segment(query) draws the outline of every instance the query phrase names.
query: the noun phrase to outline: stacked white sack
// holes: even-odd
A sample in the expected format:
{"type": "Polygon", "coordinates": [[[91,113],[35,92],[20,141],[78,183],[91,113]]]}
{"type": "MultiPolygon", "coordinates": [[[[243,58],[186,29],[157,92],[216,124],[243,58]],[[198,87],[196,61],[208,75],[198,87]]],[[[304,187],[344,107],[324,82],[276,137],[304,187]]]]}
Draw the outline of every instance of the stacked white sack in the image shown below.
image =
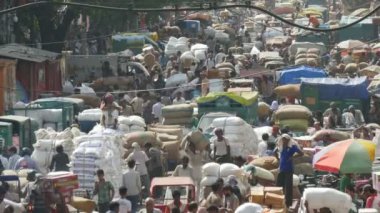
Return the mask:
{"type": "Polygon", "coordinates": [[[85,110],[78,114],[78,121],[94,121],[99,122],[102,116],[102,110],[98,108],[94,109],[89,109],[85,110]]]}
{"type": "Polygon", "coordinates": [[[34,149],[31,158],[35,160],[41,172],[45,174],[49,172],[49,168],[52,160],[53,155],[56,153],[55,149],[58,145],[62,145],[65,153],[70,156],[74,150],[74,145],[73,141],[74,135],[72,131],[68,128],[61,132],[56,132],[52,129],[40,129],[35,132],[37,142],[33,145],[34,149]]]}
{"type": "MultiPolygon", "coordinates": [[[[57,131],[63,131],[62,126],[63,118],[62,109],[37,109],[30,108],[23,110],[15,110],[15,115],[24,116],[32,118],[38,123],[39,127],[43,128],[47,128],[50,127],[56,130],[57,131]]],[[[40,107],[39,105],[35,105],[36,107],[40,107]]]]}
{"type": "Polygon", "coordinates": [[[353,206],[351,197],[347,194],[334,189],[328,188],[306,188],[301,199],[301,206],[299,212],[313,212],[313,209],[320,209],[325,207],[329,208],[332,212],[341,213],[347,213],[353,206]],[[306,211],[305,202],[308,201],[309,211],[306,211]]]}
{"type": "Polygon", "coordinates": [[[174,37],[170,37],[166,46],[165,47],[165,54],[168,55],[174,55],[179,51],[182,53],[187,51],[189,50],[188,45],[188,38],[182,37],[178,39],[174,37]]]}
{"type": "Polygon", "coordinates": [[[142,117],[133,115],[132,116],[125,117],[127,116],[119,116],[118,119],[118,129],[123,132],[126,133],[141,131],[145,131],[146,124],[144,119],[142,117]]]}
{"type": "Polygon", "coordinates": [[[120,146],[121,142],[119,137],[114,137],[114,136],[95,134],[97,135],[92,135],[82,136],[75,139],[74,142],[77,147],[71,156],[72,172],[78,175],[79,184],[80,188],[92,191],[93,189],[96,178],[96,171],[99,169],[103,169],[105,173],[105,178],[111,182],[115,188],[120,188],[122,181],[122,166],[120,146]]]}
{"type": "MultiPolygon", "coordinates": [[[[242,119],[238,117],[225,117],[223,118],[218,118],[213,121],[212,127],[219,128],[223,129],[224,133],[224,137],[229,141],[231,150],[231,156],[234,157],[240,156],[245,157],[249,155],[257,154],[257,146],[259,141],[257,136],[255,132],[253,131],[251,126],[242,119]]],[[[212,138],[212,140],[214,139],[216,138],[212,138]]]]}

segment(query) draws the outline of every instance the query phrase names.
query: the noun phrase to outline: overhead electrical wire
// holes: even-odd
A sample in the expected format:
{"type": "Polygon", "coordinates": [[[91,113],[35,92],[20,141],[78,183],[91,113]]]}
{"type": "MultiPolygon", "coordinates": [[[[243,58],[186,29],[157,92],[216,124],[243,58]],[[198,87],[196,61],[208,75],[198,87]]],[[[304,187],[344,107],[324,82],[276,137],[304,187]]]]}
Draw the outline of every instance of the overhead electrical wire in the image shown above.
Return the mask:
{"type": "Polygon", "coordinates": [[[268,10],[254,5],[246,4],[222,5],[214,5],[211,3],[209,7],[200,6],[198,7],[185,7],[163,8],[140,8],[128,7],[130,8],[108,6],[71,2],[42,1],[34,2],[6,9],[0,11],[0,15],[23,9],[45,5],[65,5],[74,7],[100,9],[124,12],[168,12],[191,11],[202,11],[218,9],[244,8],[254,9],[273,17],[289,25],[306,30],[318,32],[332,32],[342,30],[348,28],[357,24],[368,18],[380,9],[380,5],[373,9],[369,13],[355,21],[343,26],[335,28],[327,29],[313,28],[296,24],[281,17],[268,10]]]}

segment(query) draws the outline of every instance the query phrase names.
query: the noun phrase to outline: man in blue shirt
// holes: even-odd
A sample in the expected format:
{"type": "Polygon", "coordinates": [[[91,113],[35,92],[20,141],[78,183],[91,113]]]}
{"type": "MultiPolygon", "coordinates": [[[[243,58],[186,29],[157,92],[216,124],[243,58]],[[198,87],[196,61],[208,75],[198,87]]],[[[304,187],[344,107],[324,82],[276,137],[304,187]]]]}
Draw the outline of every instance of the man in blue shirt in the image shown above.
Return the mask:
{"type": "Polygon", "coordinates": [[[302,157],[303,153],[291,138],[288,134],[283,134],[278,142],[278,146],[275,152],[275,155],[278,159],[278,154],[280,154],[279,163],[280,161],[279,168],[280,172],[279,172],[277,180],[277,186],[283,187],[287,207],[290,207],[292,205],[293,185],[293,174],[294,170],[293,161],[294,154],[297,153],[302,157]]]}

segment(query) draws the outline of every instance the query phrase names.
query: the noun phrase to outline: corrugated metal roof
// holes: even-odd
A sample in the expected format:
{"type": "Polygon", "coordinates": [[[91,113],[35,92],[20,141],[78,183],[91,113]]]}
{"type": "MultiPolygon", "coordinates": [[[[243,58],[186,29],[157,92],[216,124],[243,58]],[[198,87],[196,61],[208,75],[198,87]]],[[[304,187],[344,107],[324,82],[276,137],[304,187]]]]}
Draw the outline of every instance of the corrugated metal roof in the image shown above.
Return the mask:
{"type": "Polygon", "coordinates": [[[0,46],[0,56],[10,58],[18,59],[27,61],[40,63],[46,61],[51,60],[55,60],[60,54],[48,51],[35,48],[29,47],[19,44],[6,44],[8,45],[4,45],[0,46]]]}

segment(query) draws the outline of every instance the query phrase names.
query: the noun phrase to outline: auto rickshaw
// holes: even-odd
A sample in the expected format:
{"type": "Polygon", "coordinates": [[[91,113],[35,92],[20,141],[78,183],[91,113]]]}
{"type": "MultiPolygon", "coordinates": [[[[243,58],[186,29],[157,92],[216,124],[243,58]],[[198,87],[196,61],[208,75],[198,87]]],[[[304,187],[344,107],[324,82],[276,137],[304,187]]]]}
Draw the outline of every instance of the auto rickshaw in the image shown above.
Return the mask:
{"type": "Polygon", "coordinates": [[[13,136],[12,140],[13,141],[5,140],[5,146],[15,146],[20,149],[21,148],[25,147],[32,148],[32,146],[35,142],[36,141],[34,133],[38,128],[38,124],[32,119],[28,117],[23,116],[11,115],[8,115],[4,116],[0,116],[0,122],[12,123],[12,130],[11,135],[13,136]]]}
{"type": "Polygon", "coordinates": [[[177,190],[181,191],[181,200],[182,204],[188,206],[190,202],[195,201],[196,195],[196,191],[195,184],[190,177],[160,177],[152,179],[150,191],[151,195],[155,200],[155,208],[157,208],[164,212],[167,205],[169,205],[173,200],[172,195],[172,191],[177,190]]]}

